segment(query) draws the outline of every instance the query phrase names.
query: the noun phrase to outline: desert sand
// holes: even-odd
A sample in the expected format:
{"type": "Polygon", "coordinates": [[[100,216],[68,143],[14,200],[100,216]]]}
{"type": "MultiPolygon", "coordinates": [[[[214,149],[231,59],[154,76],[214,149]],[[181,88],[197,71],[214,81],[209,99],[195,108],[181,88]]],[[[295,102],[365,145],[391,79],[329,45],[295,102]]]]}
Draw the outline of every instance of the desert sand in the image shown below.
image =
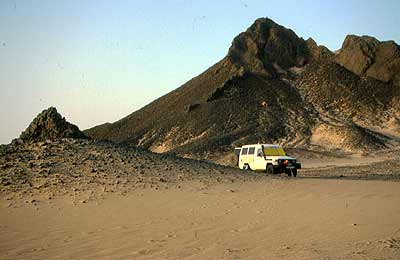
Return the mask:
{"type": "Polygon", "coordinates": [[[147,188],[133,190],[123,194],[89,191],[49,198],[45,198],[39,194],[25,201],[2,198],[0,210],[0,250],[2,259],[308,259],[400,259],[400,182],[364,180],[347,180],[279,177],[254,181],[239,181],[206,186],[200,181],[185,182],[180,185],[158,190],[147,188]]]}
{"type": "MultiPolygon", "coordinates": [[[[216,63],[181,86],[115,122],[102,124],[82,132],[76,125],[70,123],[53,107],[43,110],[21,134],[8,145],[0,145],[0,259],[214,259],[387,260],[400,260],[400,46],[393,41],[381,41],[373,37],[348,35],[339,50],[334,52],[310,39],[304,40],[293,31],[265,17],[257,19],[250,27],[234,38],[226,55],[216,63]],[[239,170],[234,149],[250,143],[272,143],[282,145],[288,153],[303,162],[298,177],[239,170]]],[[[106,104],[95,118],[82,111],[88,121],[101,118],[101,112],[113,110],[106,104]]],[[[59,101],[46,98],[46,93],[34,91],[40,97],[41,105],[59,101]]],[[[19,119],[7,106],[7,115],[15,121],[19,119]]],[[[80,98],[90,93],[84,90],[84,95],[76,95],[76,104],[81,107],[80,98]]],[[[31,102],[19,102],[17,111],[31,102]]],[[[104,102],[95,95],[92,100],[104,102]]],[[[50,92],[56,95],[61,88],[50,92]]]]}

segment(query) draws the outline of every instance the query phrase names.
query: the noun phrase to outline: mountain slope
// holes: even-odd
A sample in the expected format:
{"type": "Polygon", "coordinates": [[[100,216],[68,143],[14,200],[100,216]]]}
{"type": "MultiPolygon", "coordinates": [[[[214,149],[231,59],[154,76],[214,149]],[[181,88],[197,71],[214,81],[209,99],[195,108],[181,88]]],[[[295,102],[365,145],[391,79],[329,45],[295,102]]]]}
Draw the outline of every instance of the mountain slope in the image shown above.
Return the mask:
{"type": "Polygon", "coordinates": [[[393,130],[398,128],[396,113],[399,113],[398,101],[400,96],[399,89],[394,83],[398,74],[394,73],[389,81],[354,72],[351,66],[339,62],[351,48],[346,45],[346,50],[336,55],[323,46],[319,46],[311,39],[305,40],[299,37],[291,30],[279,25],[267,18],[260,18],[244,32],[240,34],[234,39],[226,57],[201,74],[175,90],[126,117],[112,124],[105,124],[85,131],[91,138],[133,143],[157,152],[173,151],[183,155],[201,157],[205,154],[231,150],[235,146],[247,143],[264,142],[306,147],[316,146],[320,149],[341,149],[347,151],[365,150],[383,148],[388,145],[388,137],[370,129],[371,126],[381,126],[390,120],[394,121],[393,130]],[[338,137],[328,142],[320,136],[333,134],[338,137]]]}

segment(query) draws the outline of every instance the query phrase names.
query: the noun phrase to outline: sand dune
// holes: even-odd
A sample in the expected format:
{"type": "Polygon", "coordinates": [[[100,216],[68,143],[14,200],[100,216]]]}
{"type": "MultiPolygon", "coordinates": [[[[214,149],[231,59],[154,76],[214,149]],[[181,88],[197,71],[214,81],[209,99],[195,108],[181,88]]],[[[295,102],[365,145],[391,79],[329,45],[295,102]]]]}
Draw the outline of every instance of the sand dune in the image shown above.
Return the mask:
{"type": "Polygon", "coordinates": [[[172,187],[162,190],[138,189],[124,195],[108,194],[95,198],[81,192],[77,195],[61,196],[50,200],[39,197],[25,202],[2,199],[0,213],[0,250],[2,259],[308,259],[400,259],[400,183],[396,182],[312,179],[294,179],[282,178],[251,182],[237,182],[206,187],[200,182],[195,181],[183,183],[181,188],[172,187]]]}

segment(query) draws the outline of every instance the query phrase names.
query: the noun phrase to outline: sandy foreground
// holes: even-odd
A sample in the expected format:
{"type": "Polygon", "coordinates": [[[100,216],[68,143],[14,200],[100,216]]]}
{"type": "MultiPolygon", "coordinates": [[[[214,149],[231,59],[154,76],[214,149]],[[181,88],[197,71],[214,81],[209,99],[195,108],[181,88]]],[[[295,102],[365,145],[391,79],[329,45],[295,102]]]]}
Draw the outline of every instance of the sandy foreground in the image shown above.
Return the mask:
{"type": "Polygon", "coordinates": [[[148,189],[138,189],[125,194],[105,194],[101,196],[93,196],[93,191],[85,194],[60,196],[49,200],[38,197],[33,200],[15,201],[2,197],[0,211],[0,245],[1,259],[400,259],[400,182],[354,180],[312,179],[305,178],[291,179],[283,177],[278,179],[267,179],[256,182],[239,182],[219,184],[208,187],[197,181],[187,182],[178,187],[160,190],[148,189]]]}

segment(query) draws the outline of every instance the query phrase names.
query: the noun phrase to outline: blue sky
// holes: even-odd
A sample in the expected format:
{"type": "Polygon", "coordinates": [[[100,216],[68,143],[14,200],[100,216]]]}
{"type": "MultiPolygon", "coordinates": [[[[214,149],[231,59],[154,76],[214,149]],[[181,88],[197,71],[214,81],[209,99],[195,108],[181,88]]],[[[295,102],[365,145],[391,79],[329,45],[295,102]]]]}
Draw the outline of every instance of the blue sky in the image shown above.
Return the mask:
{"type": "Polygon", "coordinates": [[[17,1],[1,0],[0,8],[0,143],[8,143],[20,134],[40,111],[50,106],[55,106],[71,122],[84,129],[106,122],[116,121],[181,85],[224,57],[234,37],[249,26],[258,17],[269,17],[284,26],[292,29],[303,38],[311,38],[333,50],[339,49],[346,34],[371,35],[381,40],[394,40],[400,44],[400,1],[258,1],[254,0],[208,1],[65,1],[25,0],[17,1]]]}

